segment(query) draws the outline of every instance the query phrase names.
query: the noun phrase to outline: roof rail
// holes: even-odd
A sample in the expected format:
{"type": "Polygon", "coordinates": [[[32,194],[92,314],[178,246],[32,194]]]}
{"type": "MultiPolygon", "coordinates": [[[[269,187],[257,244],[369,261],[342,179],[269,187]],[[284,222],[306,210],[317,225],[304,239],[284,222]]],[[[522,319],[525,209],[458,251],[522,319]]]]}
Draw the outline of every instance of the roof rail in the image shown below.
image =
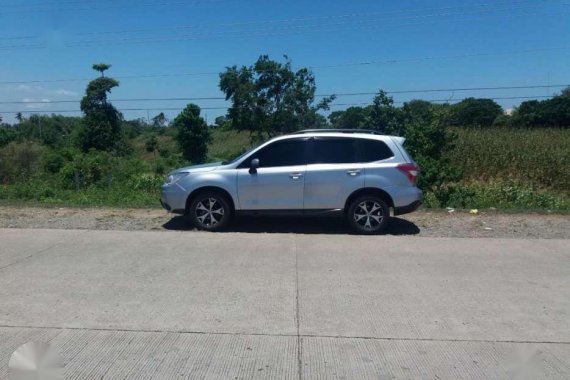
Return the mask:
{"type": "Polygon", "coordinates": [[[303,130],[292,133],[293,134],[319,133],[364,133],[371,134],[379,135],[383,134],[378,131],[362,129],[305,129],[307,130],[303,130]]]}

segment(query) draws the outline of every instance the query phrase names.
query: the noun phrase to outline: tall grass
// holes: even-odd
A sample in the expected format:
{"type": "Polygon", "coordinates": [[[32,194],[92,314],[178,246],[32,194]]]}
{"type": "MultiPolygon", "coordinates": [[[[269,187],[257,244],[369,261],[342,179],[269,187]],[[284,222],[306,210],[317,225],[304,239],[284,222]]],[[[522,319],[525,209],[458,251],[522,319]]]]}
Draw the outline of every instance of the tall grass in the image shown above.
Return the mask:
{"type": "Polygon", "coordinates": [[[550,128],[530,129],[498,129],[494,128],[482,129],[457,128],[458,139],[455,147],[449,157],[462,168],[464,173],[464,183],[481,185],[488,182],[507,182],[524,184],[542,190],[550,190],[570,196],[570,130],[550,128]]]}

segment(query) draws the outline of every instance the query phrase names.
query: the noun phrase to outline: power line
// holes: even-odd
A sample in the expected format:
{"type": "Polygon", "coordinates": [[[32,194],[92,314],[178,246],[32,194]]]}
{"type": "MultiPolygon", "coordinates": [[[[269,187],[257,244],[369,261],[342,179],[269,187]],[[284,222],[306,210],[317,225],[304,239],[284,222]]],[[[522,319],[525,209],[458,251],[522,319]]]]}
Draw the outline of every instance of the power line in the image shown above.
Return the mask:
{"type": "MultiPolygon", "coordinates": [[[[498,6],[537,3],[533,0],[526,1],[484,3],[468,5],[444,7],[438,7],[414,9],[406,9],[389,11],[373,12],[365,12],[323,16],[313,16],[297,17],[284,19],[262,20],[243,22],[222,23],[216,25],[221,27],[236,26],[244,26],[266,24],[293,23],[310,21],[331,20],[349,18],[377,16],[393,14],[412,13],[436,11],[444,11],[471,8],[491,7],[498,6]]],[[[111,31],[103,31],[76,33],[85,36],[89,35],[116,34],[122,34],[146,32],[151,32],[155,33],[158,30],[171,30],[190,29],[208,26],[213,26],[210,24],[198,24],[194,25],[187,25],[131,29],[127,29],[111,31]]],[[[542,3],[558,2],[561,0],[546,0],[538,2],[542,3]]]]}
{"type": "MultiPolygon", "coordinates": [[[[285,27],[269,29],[245,30],[226,30],[227,26],[241,26],[312,21],[325,20],[332,20],[345,18],[364,17],[378,15],[414,13],[430,10],[453,10],[471,8],[484,8],[460,12],[452,12],[387,18],[387,17],[356,21],[360,23],[376,23],[387,20],[400,19],[421,19],[437,17],[456,16],[508,11],[526,8],[533,8],[546,3],[558,3],[562,0],[542,0],[538,6],[535,1],[526,1],[493,3],[475,4],[471,6],[442,7],[438,8],[428,8],[421,10],[400,10],[385,12],[356,13],[339,15],[256,21],[219,24],[225,30],[214,32],[203,32],[165,37],[135,37],[109,40],[101,39],[72,41],[65,46],[70,47],[83,47],[105,45],[125,45],[158,42],[169,42],[226,37],[232,38],[279,35],[287,33],[275,33],[281,30],[295,30],[306,29],[302,32],[333,32],[337,31],[329,27],[348,25],[355,21],[346,21],[329,24],[290,25],[285,27]],[[516,5],[515,7],[505,8],[492,8],[498,6],[516,5]],[[314,29],[327,27],[330,29],[314,29]],[[520,5],[530,3],[534,5],[520,5]],[[258,32],[271,32],[261,34],[258,32]]],[[[151,31],[155,34],[157,30],[190,29],[200,27],[195,25],[188,26],[166,27],[161,28],[124,30],[115,32],[111,31],[105,31],[82,33],[76,35],[92,35],[136,33],[151,31]]],[[[356,29],[374,29],[388,27],[426,24],[425,23],[409,23],[397,25],[377,25],[360,27],[356,29]]],[[[508,17],[520,16],[525,14],[507,14],[508,17]]],[[[25,49],[21,45],[16,49],[25,49]]],[[[537,16],[536,11],[532,15],[537,16]]],[[[213,24],[207,24],[208,28],[213,24]]],[[[561,14],[557,11],[556,15],[561,14]]]]}
{"type": "MultiPolygon", "coordinates": [[[[66,3],[53,2],[42,4],[36,4],[35,8],[19,9],[17,5],[13,5],[12,7],[16,6],[16,8],[4,10],[1,12],[4,14],[15,14],[42,13],[54,9],[72,11],[96,11],[101,10],[106,11],[114,9],[127,9],[131,10],[137,8],[165,7],[176,6],[183,6],[202,3],[216,3],[226,1],[233,1],[231,0],[196,0],[192,1],[178,1],[142,2],[138,2],[135,4],[127,4],[119,5],[121,4],[106,6],[96,6],[73,8],[75,7],[61,7],[61,5],[65,5],[66,3]]],[[[70,4],[75,2],[66,2],[70,4]]],[[[20,6],[21,8],[25,6],[20,6]]]]}
{"type": "MultiPolygon", "coordinates": [[[[306,67],[311,70],[320,69],[338,68],[356,66],[364,66],[380,64],[388,64],[405,63],[435,60],[439,60],[482,57],[495,56],[506,56],[551,51],[568,50],[570,46],[561,46],[557,47],[553,47],[495,52],[488,52],[461,54],[438,56],[432,56],[409,58],[399,59],[401,58],[391,59],[375,60],[334,64],[328,64],[308,66],[306,67]]],[[[144,79],[191,76],[202,76],[219,75],[222,70],[218,71],[211,71],[165,74],[167,73],[114,76],[117,79],[144,79]]],[[[24,80],[1,81],[0,85],[34,84],[41,83],[83,82],[92,80],[95,78],[70,78],[68,79],[24,80]]],[[[273,70],[262,70],[259,72],[268,71],[273,70]]]]}
{"type": "MultiPolygon", "coordinates": [[[[82,110],[17,110],[13,111],[0,111],[0,113],[49,113],[53,114],[58,113],[80,113],[82,110]]],[[[162,108],[124,108],[117,110],[121,112],[130,111],[180,111],[184,109],[183,107],[166,107],[162,108]]],[[[550,98],[552,96],[538,95],[536,96],[523,96],[501,97],[491,97],[485,99],[500,100],[511,100],[534,99],[539,99],[550,98]]],[[[360,102],[362,103],[343,103],[331,104],[330,107],[345,106],[372,105],[369,101],[368,103],[360,102]]],[[[229,106],[224,107],[199,107],[203,110],[226,110],[232,107],[229,106]]],[[[447,103],[451,101],[448,99],[431,99],[425,101],[438,103],[442,102],[447,103]]],[[[406,103],[405,101],[395,101],[394,104],[401,104],[406,103]]],[[[456,99],[452,102],[459,102],[464,99],[456,99]]]]}
{"type": "MultiPolygon", "coordinates": [[[[570,86],[570,84],[557,84],[553,85],[514,86],[477,87],[430,89],[420,89],[402,90],[384,91],[388,94],[405,94],[422,93],[445,92],[490,91],[524,89],[564,88],[570,86]]],[[[110,99],[109,102],[136,102],[159,101],[184,101],[207,100],[226,100],[226,97],[219,97],[209,96],[207,97],[179,97],[157,98],[126,98],[110,99]]],[[[51,104],[78,103],[78,100],[42,100],[38,101],[0,101],[0,104],[51,104]]],[[[332,97],[330,96],[342,97],[375,95],[379,92],[360,92],[342,93],[320,94],[315,95],[315,97],[332,97]]]]}
{"type": "Polygon", "coordinates": [[[0,45],[0,50],[21,50],[40,49],[44,48],[47,46],[44,44],[22,44],[18,45],[0,45]]]}
{"type": "MultiPolygon", "coordinates": [[[[75,40],[65,45],[66,47],[75,48],[115,45],[121,45],[121,46],[162,42],[177,42],[193,40],[202,40],[220,38],[239,38],[252,37],[275,36],[294,34],[305,34],[309,32],[324,32],[333,33],[341,31],[362,30],[368,30],[384,28],[391,28],[399,26],[409,26],[431,24],[438,23],[436,21],[396,24],[383,24],[377,25],[380,21],[391,20],[384,18],[358,21],[360,24],[375,23],[374,25],[365,25],[341,29],[337,28],[352,23],[348,21],[336,23],[307,25],[294,25],[277,28],[267,29],[241,30],[230,30],[203,32],[198,32],[191,34],[186,34],[164,37],[135,37],[116,39],[75,40]]],[[[481,10],[464,13],[456,13],[428,15],[421,15],[402,17],[399,19],[415,19],[456,15],[463,15],[477,13],[489,13],[493,10],[481,10]]],[[[536,12],[528,13],[512,13],[501,16],[510,18],[528,15],[536,16],[541,15],[561,15],[561,11],[553,13],[547,13],[537,14],[536,12]]],[[[511,11],[514,9],[503,9],[500,11],[511,11]]],[[[468,21],[473,19],[463,19],[463,21],[468,21]]]]}

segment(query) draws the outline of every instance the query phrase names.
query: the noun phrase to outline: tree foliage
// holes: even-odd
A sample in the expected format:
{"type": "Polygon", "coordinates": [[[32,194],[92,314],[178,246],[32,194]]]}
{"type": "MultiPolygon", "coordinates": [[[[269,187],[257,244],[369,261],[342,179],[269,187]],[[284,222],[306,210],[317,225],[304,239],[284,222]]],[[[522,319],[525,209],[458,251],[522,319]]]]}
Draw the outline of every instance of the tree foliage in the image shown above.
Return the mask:
{"type": "Polygon", "coordinates": [[[332,112],[329,116],[329,120],[332,128],[343,129],[362,129],[366,127],[368,120],[370,116],[370,107],[362,108],[364,107],[350,107],[343,111],[338,111],[332,112]]]}
{"type": "Polygon", "coordinates": [[[190,104],[173,120],[173,125],[177,130],[176,139],[181,150],[184,158],[194,164],[204,163],[207,156],[207,146],[211,139],[210,131],[204,119],[200,115],[200,107],[194,104],[190,104]]]}
{"type": "Polygon", "coordinates": [[[380,89],[377,95],[376,95],[370,108],[369,124],[369,128],[387,134],[392,134],[397,133],[401,128],[402,121],[401,120],[401,114],[398,109],[394,106],[394,102],[392,97],[388,96],[386,92],[380,89]]]}
{"type": "MultiPolygon", "coordinates": [[[[112,104],[107,101],[107,95],[111,90],[119,85],[119,82],[112,78],[102,76],[90,82],[86,89],[85,95],[82,99],[80,105],[81,111],[85,114],[84,121],[84,127],[80,136],[80,145],[84,151],[91,149],[107,151],[116,151],[120,148],[122,141],[122,134],[121,127],[122,115],[112,104]]],[[[94,69],[99,70],[103,68],[96,69],[94,64],[94,69]]]]}
{"type": "Polygon", "coordinates": [[[231,121],[233,128],[240,130],[247,130],[259,136],[267,135],[271,136],[295,131],[300,129],[316,127],[322,125],[324,118],[318,117],[317,112],[322,109],[328,109],[329,102],[333,99],[326,98],[318,104],[314,104],[316,87],[314,75],[305,67],[294,72],[291,67],[291,61],[286,58],[286,63],[281,63],[270,59],[267,55],[262,55],[253,66],[239,68],[235,66],[229,67],[220,76],[220,88],[232,104],[228,112],[228,117],[231,121]]]}
{"type": "Polygon", "coordinates": [[[534,100],[523,102],[515,111],[512,117],[511,125],[517,127],[570,127],[570,87],[565,89],[558,95],[543,101],[534,100]]]}
{"type": "Polygon", "coordinates": [[[99,63],[97,64],[93,64],[92,68],[96,71],[100,72],[102,77],[104,77],[104,72],[109,69],[110,69],[112,65],[103,63],[99,63]]]}
{"type": "Polygon", "coordinates": [[[503,108],[492,99],[472,98],[467,98],[452,106],[451,121],[452,124],[460,126],[477,127],[488,127],[492,126],[495,119],[499,116],[504,114],[503,108]]]}

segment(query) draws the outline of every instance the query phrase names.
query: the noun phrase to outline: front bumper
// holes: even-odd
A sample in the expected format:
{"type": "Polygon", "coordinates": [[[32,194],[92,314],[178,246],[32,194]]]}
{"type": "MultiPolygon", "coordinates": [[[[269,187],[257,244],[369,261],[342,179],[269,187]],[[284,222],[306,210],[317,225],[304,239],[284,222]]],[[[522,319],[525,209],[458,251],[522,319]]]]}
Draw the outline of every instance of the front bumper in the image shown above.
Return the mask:
{"type": "Polygon", "coordinates": [[[161,199],[159,199],[161,205],[165,210],[170,212],[172,208],[171,207],[170,205],[169,205],[161,199]]]}
{"type": "Polygon", "coordinates": [[[177,214],[184,214],[186,206],[186,193],[179,187],[175,185],[162,185],[162,192],[160,200],[159,200],[163,208],[169,212],[177,214]]]}

